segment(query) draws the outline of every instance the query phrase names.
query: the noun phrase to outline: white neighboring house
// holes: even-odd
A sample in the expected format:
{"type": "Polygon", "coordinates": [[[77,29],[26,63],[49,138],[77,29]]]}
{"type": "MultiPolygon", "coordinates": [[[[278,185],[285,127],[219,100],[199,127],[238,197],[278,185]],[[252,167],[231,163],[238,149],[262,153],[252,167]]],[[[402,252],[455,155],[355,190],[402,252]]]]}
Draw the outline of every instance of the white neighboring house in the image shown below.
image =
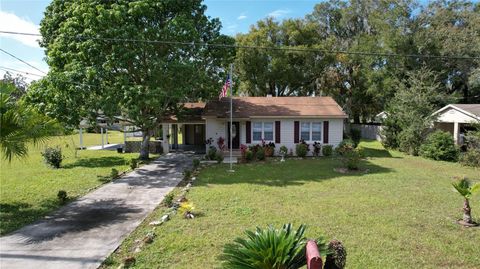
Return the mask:
{"type": "MultiPolygon", "coordinates": [[[[348,117],[336,102],[330,97],[233,97],[232,149],[238,151],[241,144],[248,145],[262,144],[262,141],[275,143],[275,154],[283,144],[295,153],[295,146],[303,139],[309,144],[316,142],[336,146],[343,140],[344,120],[348,117]]],[[[230,98],[223,98],[205,103],[189,103],[185,104],[186,115],[180,119],[171,117],[162,121],[163,139],[164,152],[177,149],[192,149],[198,151],[205,152],[210,145],[216,146],[219,138],[223,138],[227,150],[229,146],[230,98]],[[212,141],[211,145],[205,144],[208,140],[212,141]]]]}
{"type": "Polygon", "coordinates": [[[442,130],[449,132],[453,135],[454,140],[457,145],[463,144],[463,137],[466,131],[470,129],[472,123],[480,123],[480,104],[450,104],[446,106],[433,113],[437,118],[434,124],[434,128],[442,130]]]}

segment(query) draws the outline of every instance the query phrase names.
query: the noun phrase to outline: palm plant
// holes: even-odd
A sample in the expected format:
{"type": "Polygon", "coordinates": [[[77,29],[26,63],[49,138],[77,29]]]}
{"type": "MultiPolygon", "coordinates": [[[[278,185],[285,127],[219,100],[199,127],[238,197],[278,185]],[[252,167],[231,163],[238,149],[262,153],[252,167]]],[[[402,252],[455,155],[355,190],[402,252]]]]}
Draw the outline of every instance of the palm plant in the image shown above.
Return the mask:
{"type": "Polygon", "coordinates": [[[469,201],[474,194],[479,191],[480,191],[480,183],[473,184],[470,180],[464,177],[456,180],[456,182],[452,183],[453,186],[460,195],[464,197],[463,215],[462,224],[470,226],[475,224],[473,221],[471,214],[471,209],[469,201]]]}
{"type": "MultiPolygon", "coordinates": [[[[255,268],[274,269],[294,269],[302,267],[306,264],[305,249],[307,240],[304,236],[306,225],[301,225],[295,232],[290,224],[284,224],[281,230],[270,226],[266,229],[257,228],[255,232],[249,231],[245,231],[247,238],[236,238],[232,244],[225,245],[222,257],[220,257],[223,262],[223,267],[231,269],[251,269],[255,268]]],[[[322,237],[316,240],[320,252],[324,257],[328,248],[322,237]]]]}
{"type": "Polygon", "coordinates": [[[15,91],[14,85],[4,82],[0,82],[0,150],[4,158],[11,161],[13,157],[25,157],[28,152],[28,142],[32,142],[36,144],[45,140],[55,132],[58,128],[55,121],[39,113],[34,109],[26,105],[21,101],[15,101],[11,94],[15,91]]]}

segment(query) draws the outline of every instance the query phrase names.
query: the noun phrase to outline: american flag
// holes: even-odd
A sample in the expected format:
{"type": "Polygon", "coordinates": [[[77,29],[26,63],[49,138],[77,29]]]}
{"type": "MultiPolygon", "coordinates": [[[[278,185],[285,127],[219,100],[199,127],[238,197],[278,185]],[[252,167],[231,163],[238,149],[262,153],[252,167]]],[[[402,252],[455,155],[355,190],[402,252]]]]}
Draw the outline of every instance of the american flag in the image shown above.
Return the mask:
{"type": "Polygon", "coordinates": [[[228,90],[230,86],[230,78],[228,74],[227,77],[225,84],[223,86],[219,95],[219,99],[223,98],[221,97],[226,97],[228,94],[228,90]]]}

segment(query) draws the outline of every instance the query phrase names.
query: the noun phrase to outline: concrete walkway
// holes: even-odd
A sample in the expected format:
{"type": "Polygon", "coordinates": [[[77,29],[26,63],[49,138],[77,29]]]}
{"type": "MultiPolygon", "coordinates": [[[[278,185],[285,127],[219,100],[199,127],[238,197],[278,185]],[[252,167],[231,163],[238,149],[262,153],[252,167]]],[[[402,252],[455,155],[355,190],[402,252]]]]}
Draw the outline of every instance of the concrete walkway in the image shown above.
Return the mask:
{"type": "Polygon", "coordinates": [[[0,268],[42,269],[47,268],[52,269],[59,268],[66,269],[89,268],[97,268],[105,258],[113,252],[127,235],[133,231],[162,200],[165,194],[172,190],[181,180],[183,170],[191,165],[192,156],[183,154],[168,154],[113,182],[105,185],[74,202],[67,205],[51,215],[35,223],[22,228],[14,233],[0,238],[0,268]]]}

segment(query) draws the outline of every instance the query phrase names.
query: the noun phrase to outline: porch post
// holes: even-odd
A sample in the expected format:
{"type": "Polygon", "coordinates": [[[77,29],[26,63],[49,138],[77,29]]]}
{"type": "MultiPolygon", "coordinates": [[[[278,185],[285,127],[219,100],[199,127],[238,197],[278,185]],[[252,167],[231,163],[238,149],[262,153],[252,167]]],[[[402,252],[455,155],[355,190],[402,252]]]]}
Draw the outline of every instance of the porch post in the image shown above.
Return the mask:
{"type": "Polygon", "coordinates": [[[162,140],[163,151],[164,153],[168,153],[169,151],[169,141],[168,137],[169,131],[169,124],[162,124],[162,140]]]}
{"type": "Polygon", "coordinates": [[[80,127],[79,130],[79,137],[80,149],[83,150],[83,131],[82,129],[84,128],[80,127]]]}
{"type": "Polygon", "coordinates": [[[101,143],[101,148],[104,149],[104,134],[103,127],[101,127],[101,139],[102,145],[101,143]]]}
{"type": "Polygon", "coordinates": [[[459,123],[455,121],[454,124],[454,134],[453,132],[454,140],[455,144],[458,145],[459,131],[459,123]]]}
{"type": "Polygon", "coordinates": [[[123,128],[124,134],[123,132],[124,147],[126,144],[127,132],[127,128],[125,125],[123,128]]]}

